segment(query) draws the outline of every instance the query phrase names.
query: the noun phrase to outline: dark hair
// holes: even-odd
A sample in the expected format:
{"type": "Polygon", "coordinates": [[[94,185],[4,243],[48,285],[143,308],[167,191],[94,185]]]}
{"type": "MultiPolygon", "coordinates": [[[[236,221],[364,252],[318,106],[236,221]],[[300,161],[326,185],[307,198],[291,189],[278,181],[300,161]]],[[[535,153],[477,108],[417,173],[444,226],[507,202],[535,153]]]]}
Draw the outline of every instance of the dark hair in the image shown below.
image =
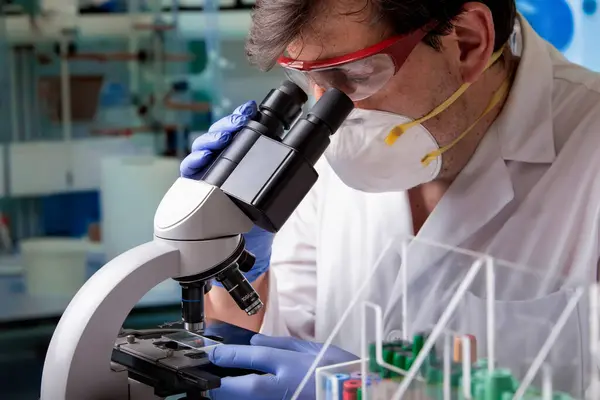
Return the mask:
{"type": "MultiPolygon", "coordinates": [[[[473,1],[483,3],[491,10],[495,27],[495,51],[507,42],[513,30],[516,14],[515,0],[362,0],[364,4],[346,14],[361,14],[370,7],[375,22],[383,21],[389,25],[395,34],[405,34],[418,29],[433,20],[441,23],[423,41],[435,49],[440,49],[440,36],[449,33],[453,27],[453,20],[461,13],[464,4],[473,1]]],[[[246,45],[246,51],[250,62],[263,70],[271,69],[280,55],[291,42],[300,37],[324,8],[331,5],[331,0],[257,0],[252,19],[252,25],[246,45]]],[[[351,5],[359,1],[341,0],[351,5]]]]}

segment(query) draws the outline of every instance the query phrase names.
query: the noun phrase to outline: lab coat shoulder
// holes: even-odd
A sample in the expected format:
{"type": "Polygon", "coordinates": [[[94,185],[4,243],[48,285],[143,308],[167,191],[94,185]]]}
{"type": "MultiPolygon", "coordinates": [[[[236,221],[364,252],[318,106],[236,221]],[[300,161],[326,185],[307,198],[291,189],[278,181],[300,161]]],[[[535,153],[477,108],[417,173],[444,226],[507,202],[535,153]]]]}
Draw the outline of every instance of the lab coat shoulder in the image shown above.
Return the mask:
{"type": "Polygon", "coordinates": [[[578,182],[570,194],[576,203],[579,210],[586,217],[583,225],[592,224],[596,227],[591,229],[596,238],[586,238],[596,245],[597,263],[600,268],[600,175],[596,172],[600,170],[600,74],[589,70],[565,60],[563,56],[556,52],[551,54],[554,65],[553,94],[552,101],[554,134],[557,157],[555,164],[560,165],[567,179],[578,182]]]}
{"type": "MultiPolygon", "coordinates": [[[[555,60],[553,96],[553,126],[557,158],[556,162],[562,165],[564,170],[570,169],[573,178],[581,182],[583,186],[581,190],[585,190],[589,192],[590,201],[600,209],[600,176],[597,172],[600,168],[600,74],[593,72],[574,64],[566,62],[560,58],[555,60]]],[[[595,218],[600,220],[600,210],[595,218]]]]}
{"type": "Polygon", "coordinates": [[[556,151],[559,155],[571,142],[581,153],[579,158],[586,157],[589,166],[596,165],[600,162],[600,74],[589,70],[565,60],[561,55],[553,54],[554,71],[552,105],[556,151]]]}

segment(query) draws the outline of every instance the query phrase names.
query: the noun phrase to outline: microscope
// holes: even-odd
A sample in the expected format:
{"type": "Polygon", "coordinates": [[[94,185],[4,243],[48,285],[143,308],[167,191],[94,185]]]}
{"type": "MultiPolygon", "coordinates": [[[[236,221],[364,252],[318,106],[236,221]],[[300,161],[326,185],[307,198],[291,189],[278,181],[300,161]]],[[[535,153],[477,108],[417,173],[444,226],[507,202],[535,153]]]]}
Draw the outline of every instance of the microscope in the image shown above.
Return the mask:
{"type": "Polygon", "coordinates": [[[353,109],[353,103],[345,94],[329,88],[305,117],[300,117],[308,96],[292,82],[286,81],[277,89],[271,90],[260,105],[257,115],[239,131],[231,143],[216,159],[199,181],[182,178],[177,179],[161,201],[154,218],[154,239],[122,254],[110,261],[88,280],[71,301],[58,324],[50,343],[42,375],[41,400],[111,400],[162,399],[172,395],[185,394],[187,400],[205,399],[208,391],[219,387],[222,377],[243,375],[257,371],[222,369],[210,363],[204,350],[211,346],[236,342],[225,337],[205,335],[204,296],[211,288],[210,283],[214,278],[221,283],[242,310],[251,316],[263,307],[262,301],[242,273],[251,270],[255,260],[253,255],[245,249],[243,235],[255,225],[271,232],[277,232],[304,198],[318,178],[314,165],[330,143],[330,139],[353,109]],[[170,277],[181,284],[182,323],[180,329],[171,327],[141,331],[124,331],[122,326],[130,311],[149,290],[170,277]]]}

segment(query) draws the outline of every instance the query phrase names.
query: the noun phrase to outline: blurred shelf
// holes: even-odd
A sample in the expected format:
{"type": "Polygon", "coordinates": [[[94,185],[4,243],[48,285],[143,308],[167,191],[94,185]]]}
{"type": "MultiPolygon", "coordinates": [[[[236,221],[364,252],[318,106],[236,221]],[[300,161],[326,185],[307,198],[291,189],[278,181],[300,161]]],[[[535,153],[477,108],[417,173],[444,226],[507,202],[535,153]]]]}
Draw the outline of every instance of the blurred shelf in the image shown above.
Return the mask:
{"type": "MultiPolygon", "coordinates": [[[[6,293],[0,293],[0,325],[0,330],[6,329],[11,326],[19,326],[29,322],[34,324],[40,321],[47,320],[58,320],[72,299],[72,297],[40,296],[32,296],[27,293],[6,293]]],[[[133,310],[146,309],[151,309],[180,306],[181,292],[179,286],[173,288],[158,290],[151,290],[139,301],[133,310]]]]}
{"type": "MultiPolygon", "coordinates": [[[[78,31],[78,37],[82,39],[127,38],[134,32],[143,37],[150,34],[150,30],[133,30],[132,25],[132,19],[126,14],[83,14],[76,17],[76,24],[78,31]]],[[[39,32],[35,34],[27,16],[4,16],[6,33],[8,41],[13,44],[30,44],[40,42],[57,41],[65,27],[65,18],[51,17],[37,20],[39,32]]],[[[250,10],[221,10],[217,19],[218,27],[218,33],[222,38],[235,39],[244,39],[248,32],[251,24],[250,10]]],[[[188,11],[179,13],[179,34],[188,37],[199,38],[205,35],[204,31],[206,14],[201,11],[188,11]]],[[[135,24],[150,25],[154,20],[154,14],[139,14],[135,20],[135,24]]],[[[165,24],[169,24],[172,19],[171,13],[164,13],[162,17],[165,24]]]]}

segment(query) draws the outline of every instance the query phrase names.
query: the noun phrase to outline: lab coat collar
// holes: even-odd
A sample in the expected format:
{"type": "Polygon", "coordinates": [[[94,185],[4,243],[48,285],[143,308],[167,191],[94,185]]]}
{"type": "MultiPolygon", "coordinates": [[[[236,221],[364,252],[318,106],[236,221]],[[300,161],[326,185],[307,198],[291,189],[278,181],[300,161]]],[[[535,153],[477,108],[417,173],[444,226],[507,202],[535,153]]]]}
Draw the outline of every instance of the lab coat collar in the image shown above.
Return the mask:
{"type": "Polygon", "coordinates": [[[552,104],[553,84],[553,71],[550,47],[533,29],[525,19],[519,14],[514,34],[516,42],[521,41],[522,55],[509,96],[502,111],[494,123],[498,131],[500,143],[501,154],[504,160],[534,163],[552,163],[556,156],[554,141],[552,104]]]}

